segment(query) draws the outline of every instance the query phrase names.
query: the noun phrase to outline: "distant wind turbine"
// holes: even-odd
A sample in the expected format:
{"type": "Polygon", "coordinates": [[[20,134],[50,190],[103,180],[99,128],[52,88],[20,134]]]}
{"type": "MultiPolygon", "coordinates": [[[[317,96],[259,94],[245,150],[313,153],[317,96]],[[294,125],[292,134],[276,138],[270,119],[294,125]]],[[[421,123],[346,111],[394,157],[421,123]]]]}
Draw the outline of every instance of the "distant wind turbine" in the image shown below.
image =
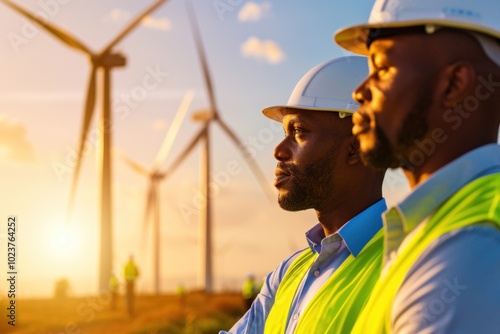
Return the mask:
{"type": "Polygon", "coordinates": [[[171,174],[177,167],[189,154],[199,142],[203,143],[201,162],[201,192],[204,197],[203,205],[199,216],[200,220],[200,248],[201,254],[200,258],[201,272],[201,276],[200,285],[204,288],[206,292],[213,292],[213,265],[212,261],[213,257],[212,234],[212,201],[209,195],[210,161],[210,124],[217,123],[228,137],[235,144],[242,154],[257,179],[265,191],[266,196],[270,196],[270,187],[264,175],[256,163],[249,155],[244,145],[237,136],[221,118],[218,111],[213,86],[208,67],[197,23],[193,11],[190,1],[185,1],[197,52],[200,60],[206,88],[208,93],[210,108],[193,115],[193,120],[198,121],[202,123],[202,128],[189,144],[186,148],[172,164],[166,173],[171,174]]]}
{"type": "Polygon", "coordinates": [[[111,161],[110,157],[112,117],[111,108],[111,70],[116,67],[122,67],[126,65],[126,59],[121,53],[113,52],[113,48],[136,27],[144,18],[162,5],[167,0],[157,0],[134,19],[101,52],[96,53],[70,34],[52,24],[29,12],[9,0],[0,0],[0,1],[22,15],[35,22],[66,45],[84,53],[90,58],[91,68],[84,111],[83,123],[78,146],[78,154],[71,188],[68,211],[68,221],[73,208],[77,184],[82,161],[82,154],[89,129],[94,113],[96,98],[96,92],[97,70],[102,70],[103,77],[102,112],[99,128],[102,138],[99,157],[100,163],[100,224],[101,228],[99,280],[99,290],[107,289],[110,275],[112,271],[112,222],[111,161]]]}
{"type": "Polygon", "coordinates": [[[186,94],[169,128],[152,166],[149,170],[140,164],[127,157],[121,152],[114,150],[115,153],[130,167],[135,171],[149,178],[149,184],[147,193],[145,211],[143,223],[146,225],[143,231],[147,230],[149,226],[150,217],[152,217],[153,223],[153,266],[154,288],[155,294],[159,296],[160,290],[160,205],[160,194],[159,189],[160,183],[169,175],[160,171],[160,168],[167,158],[193,97],[193,91],[189,90],[186,94]]]}

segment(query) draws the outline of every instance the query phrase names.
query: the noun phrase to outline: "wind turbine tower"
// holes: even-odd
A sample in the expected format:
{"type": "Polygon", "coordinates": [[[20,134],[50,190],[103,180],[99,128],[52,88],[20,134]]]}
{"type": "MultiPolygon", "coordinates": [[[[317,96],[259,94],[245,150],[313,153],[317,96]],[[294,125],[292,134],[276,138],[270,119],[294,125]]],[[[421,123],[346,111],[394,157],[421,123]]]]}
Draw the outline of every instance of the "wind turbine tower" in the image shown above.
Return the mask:
{"type": "Polygon", "coordinates": [[[87,55],[91,63],[91,68],[84,111],[83,123],[79,139],[77,160],[72,182],[68,210],[68,220],[69,222],[75,198],[77,183],[82,161],[82,153],[84,149],[86,139],[94,114],[96,99],[97,73],[99,69],[102,74],[102,113],[99,123],[99,131],[102,136],[98,153],[98,160],[100,171],[99,177],[100,207],[100,257],[98,286],[100,291],[107,289],[110,276],[113,268],[112,263],[112,252],[113,248],[112,231],[112,164],[111,160],[112,134],[111,91],[112,91],[111,70],[117,67],[122,67],[126,65],[126,59],[121,53],[112,51],[114,47],[128,35],[132,30],[138,26],[145,17],[164,4],[167,0],[157,0],[134,19],[101,52],[94,52],[79,40],[62,29],[31,13],[9,0],[0,0],[3,3],[23,16],[35,22],[66,45],[87,55]]]}

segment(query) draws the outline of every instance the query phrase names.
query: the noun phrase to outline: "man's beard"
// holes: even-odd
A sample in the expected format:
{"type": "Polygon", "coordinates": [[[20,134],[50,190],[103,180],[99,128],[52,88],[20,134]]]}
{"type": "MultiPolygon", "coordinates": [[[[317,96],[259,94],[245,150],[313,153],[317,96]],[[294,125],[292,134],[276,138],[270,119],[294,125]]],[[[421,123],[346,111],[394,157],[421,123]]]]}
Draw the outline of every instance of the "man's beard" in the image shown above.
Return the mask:
{"type": "Polygon", "coordinates": [[[307,165],[303,172],[298,171],[296,166],[292,164],[287,164],[282,162],[278,163],[278,167],[290,174],[290,178],[287,184],[288,186],[285,193],[280,192],[278,199],[278,203],[282,209],[290,211],[298,211],[312,208],[316,208],[321,205],[322,201],[328,197],[335,188],[333,183],[334,167],[337,155],[337,146],[328,154],[317,161],[307,165]]]}
{"type": "Polygon", "coordinates": [[[375,146],[369,151],[359,153],[364,164],[377,170],[384,171],[388,168],[396,168],[401,167],[410,169],[414,166],[409,166],[406,158],[411,152],[415,145],[417,140],[421,140],[425,136],[429,129],[428,121],[427,119],[432,101],[430,93],[421,97],[420,102],[404,120],[399,132],[395,146],[391,146],[390,142],[381,128],[377,125],[375,128],[375,146]]]}

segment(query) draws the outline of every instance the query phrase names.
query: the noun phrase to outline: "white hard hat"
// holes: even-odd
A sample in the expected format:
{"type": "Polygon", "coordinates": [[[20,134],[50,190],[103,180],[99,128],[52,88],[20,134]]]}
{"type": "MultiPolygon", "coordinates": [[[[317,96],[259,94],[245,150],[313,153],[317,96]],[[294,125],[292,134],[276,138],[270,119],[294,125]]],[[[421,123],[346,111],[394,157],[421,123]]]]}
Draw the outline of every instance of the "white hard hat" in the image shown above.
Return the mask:
{"type": "MultiPolygon", "coordinates": [[[[423,26],[428,33],[432,33],[437,28],[442,27],[455,28],[475,33],[481,33],[496,40],[500,39],[500,0],[494,0],[379,0],[375,1],[367,24],[362,24],[341,29],[335,33],[334,38],[337,43],[344,48],[355,53],[367,55],[368,51],[366,44],[370,28],[376,35],[377,29],[390,28],[401,28],[423,26]]],[[[480,41],[484,49],[486,46],[480,41]]]]}
{"type": "Polygon", "coordinates": [[[273,106],[263,109],[263,114],[269,118],[277,121],[282,122],[284,115],[292,110],[313,110],[338,112],[341,118],[352,115],[358,108],[359,105],[352,99],[352,91],[364,80],[368,73],[368,65],[366,57],[356,56],[348,56],[333,59],[322,63],[314,67],[302,77],[295,87],[286,105],[273,106]]]}

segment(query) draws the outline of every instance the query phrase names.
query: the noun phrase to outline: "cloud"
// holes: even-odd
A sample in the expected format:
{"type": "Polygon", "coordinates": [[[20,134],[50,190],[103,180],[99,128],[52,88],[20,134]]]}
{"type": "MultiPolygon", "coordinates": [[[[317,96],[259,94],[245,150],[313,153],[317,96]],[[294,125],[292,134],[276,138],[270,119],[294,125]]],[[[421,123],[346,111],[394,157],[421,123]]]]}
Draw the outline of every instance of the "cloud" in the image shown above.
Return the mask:
{"type": "MultiPolygon", "coordinates": [[[[156,18],[149,16],[144,17],[141,23],[142,26],[152,29],[158,30],[162,30],[167,31],[171,29],[171,21],[166,18],[156,18]]],[[[118,8],[114,8],[105,18],[105,22],[119,22],[128,21],[132,19],[132,13],[128,11],[118,8]]]]}
{"type": "Polygon", "coordinates": [[[251,57],[255,58],[259,60],[264,60],[271,64],[277,64],[283,61],[286,57],[280,46],[275,42],[271,40],[266,40],[260,41],[257,37],[253,36],[247,39],[247,41],[242,44],[240,48],[242,54],[246,57],[251,57]]]}
{"type": "Polygon", "coordinates": [[[264,2],[260,4],[250,1],[242,7],[238,14],[238,20],[242,22],[254,21],[259,21],[263,17],[268,14],[271,8],[271,3],[267,2],[264,2]]]}
{"type": "Polygon", "coordinates": [[[10,120],[4,115],[0,115],[0,159],[6,159],[21,162],[34,162],[36,159],[34,150],[26,135],[26,128],[18,122],[10,120]]]}
{"type": "Polygon", "coordinates": [[[105,18],[106,21],[119,22],[129,20],[131,17],[131,13],[125,10],[117,8],[116,8],[112,10],[105,18]]]}

